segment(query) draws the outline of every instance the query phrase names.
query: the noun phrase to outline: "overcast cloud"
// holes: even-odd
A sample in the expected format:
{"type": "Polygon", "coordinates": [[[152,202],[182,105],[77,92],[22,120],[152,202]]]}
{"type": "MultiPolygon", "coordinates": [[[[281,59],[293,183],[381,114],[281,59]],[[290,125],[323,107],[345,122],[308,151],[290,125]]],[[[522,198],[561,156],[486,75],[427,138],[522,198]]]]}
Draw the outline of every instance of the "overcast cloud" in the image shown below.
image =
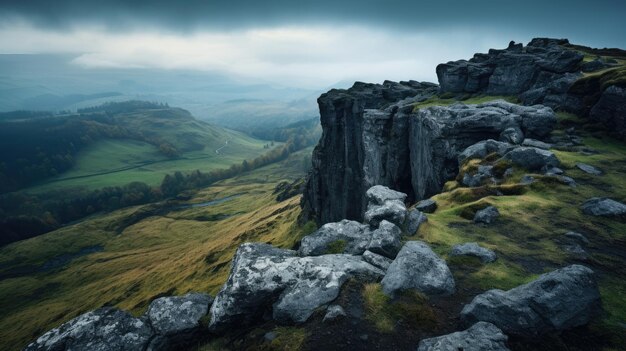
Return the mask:
{"type": "Polygon", "coordinates": [[[320,87],[348,79],[375,81],[408,79],[435,80],[434,68],[439,62],[470,57],[474,52],[485,51],[491,47],[505,47],[510,39],[526,42],[535,36],[569,37],[572,42],[598,47],[626,47],[626,24],[623,18],[626,13],[626,1],[574,1],[555,3],[545,1],[398,1],[330,1],[326,0],[308,1],[139,1],[45,0],[23,1],[5,0],[0,3],[0,53],[74,53],[79,56],[73,62],[86,68],[119,67],[176,69],[180,68],[223,72],[238,77],[247,77],[289,85],[320,87]]]}

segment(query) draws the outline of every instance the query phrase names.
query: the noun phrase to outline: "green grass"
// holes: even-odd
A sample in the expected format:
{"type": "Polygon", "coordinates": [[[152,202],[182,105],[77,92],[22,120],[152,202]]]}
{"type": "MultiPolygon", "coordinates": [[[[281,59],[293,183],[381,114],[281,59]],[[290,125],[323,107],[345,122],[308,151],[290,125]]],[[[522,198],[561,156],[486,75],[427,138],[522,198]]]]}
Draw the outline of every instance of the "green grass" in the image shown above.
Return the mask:
{"type": "Polygon", "coordinates": [[[200,291],[215,294],[227,278],[232,257],[239,244],[248,241],[267,242],[279,247],[290,248],[303,236],[315,230],[314,224],[298,225],[297,220],[299,213],[299,196],[278,203],[272,193],[278,182],[303,176],[302,158],[311,152],[310,148],[293,155],[287,160],[235,177],[198,191],[188,203],[196,203],[237,194],[241,196],[214,206],[184,209],[141,219],[117,232],[117,228],[131,216],[155,205],[132,207],[93,217],[80,223],[31,239],[11,244],[0,249],[0,274],[30,267],[38,267],[51,258],[62,254],[76,252],[87,246],[101,245],[105,250],[78,258],[62,269],[43,273],[32,273],[0,281],[0,339],[12,349],[20,349],[38,335],[80,314],[107,304],[117,306],[137,314],[142,313],[152,299],[160,294],[183,294],[189,291],[200,291]],[[205,220],[217,215],[231,217],[216,221],[205,220]]]}
{"type": "Polygon", "coordinates": [[[487,102],[501,99],[510,102],[517,102],[517,98],[513,96],[499,96],[481,95],[476,96],[451,97],[441,96],[435,96],[421,102],[419,102],[413,105],[414,107],[413,112],[423,108],[435,106],[445,106],[453,104],[459,102],[466,104],[479,104],[487,102]]]}
{"type": "MultiPolygon", "coordinates": [[[[197,170],[208,171],[227,168],[233,164],[238,164],[247,159],[252,159],[268,151],[264,146],[267,142],[249,137],[242,133],[200,122],[178,109],[166,109],[144,111],[140,113],[124,114],[114,117],[119,124],[131,130],[138,131],[150,138],[154,138],[174,145],[180,153],[180,157],[170,158],[159,152],[157,147],[146,142],[135,140],[106,139],[97,141],[80,151],[75,158],[76,165],[68,171],[24,190],[31,193],[43,193],[54,190],[79,188],[89,190],[110,186],[120,186],[135,181],[141,181],[152,186],[159,185],[165,175],[179,171],[186,173],[197,170]]],[[[279,146],[283,143],[275,143],[275,147],[279,146]]]]}

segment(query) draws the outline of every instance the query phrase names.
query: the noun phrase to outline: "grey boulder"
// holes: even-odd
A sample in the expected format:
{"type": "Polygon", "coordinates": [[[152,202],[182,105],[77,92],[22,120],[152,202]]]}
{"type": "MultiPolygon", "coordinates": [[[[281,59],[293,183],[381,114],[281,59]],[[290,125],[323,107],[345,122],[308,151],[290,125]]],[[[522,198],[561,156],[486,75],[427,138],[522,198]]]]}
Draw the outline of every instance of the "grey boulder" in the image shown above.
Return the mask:
{"type": "Polygon", "coordinates": [[[477,187],[482,185],[485,180],[491,178],[493,183],[493,174],[492,172],[493,166],[484,165],[480,165],[475,173],[471,176],[469,173],[465,173],[463,177],[461,182],[464,186],[473,187],[477,187]]]}
{"type": "Polygon", "coordinates": [[[328,253],[329,246],[340,241],[344,244],[343,253],[354,254],[362,254],[370,241],[372,233],[368,225],[361,224],[355,221],[343,220],[342,221],[333,223],[327,223],[313,233],[303,238],[298,253],[302,256],[322,255],[328,253]]]}
{"type": "Polygon", "coordinates": [[[382,205],[388,201],[395,201],[395,200],[403,202],[406,198],[408,196],[404,193],[393,190],[385,186],[380,185],[376,185],[369,188],[366,192],[366,197],[370,203],[378,205],[382,205]]]}
{"type": "Polygon", "coordinates": [[[500,140],[504,142],[517,145],[522,143],[524,139],[524,135],[522,131],[519,127],[510,127],[506,129],[500,134],[500,140]]]}
{"type": "Polygon", "coordinates": [[[367,210],[364,215],[365,222],[373,226],[378,226],[381,221],[386,220],[401,226],[406,219],[407,209],[403,202],[399,200],[387,200],[381,205],[369,203],[367,210]]]}
{"type": "Polygon", "coordinates": [[[153,331],[150,326],[145,320],[134,317],[128,313],[111,307],[105,307],[81,315],[47,332],[26,347],[24,351],[47,350],[45,351],[71,350],[107,351],[111,350],[130,351],[146,349],[150,340],[153,335],[153,331]]]}
{"type": "Polygon", "coordinates": [[[434,213],[437,208],[437,204],[435,200],[430,199],[426,199],[418,202],[414,207],[417,210],[421,212],[428,213],[434,213]]]}
{"type": "Polygon", "coordinates": [[[596,216],[613,217],[622,216],[626,215],[626,205],[622,203],[608,198],[603,198],[595,197],[588,200],[581,206],[582,212],[588,215],[596,216]]]}
{"type": "Polygon", "coordinates": [[[393,260],[381,255],[374,253],[370,251],[365,251],[362,256],[364,261],[369,263],[374,266],[386,272],[389,267],[393,261],[393,260]]]}
{"type": "Polygon", "coordinates": [[[306,257],[297,257],[295,251],[275,248],[267,244],[255,243],[244,243],[238,248],[232,263],[231,271],[227,280],[213,302],[210,311],[211,321],[209,325],[210,330],[218,332],[248,324],[263,318],[266,311],[271,310],[272,318],[280,323],[300,323],[306,321],[314,311],[336,299],[343,284],[350,278],[355,278],[361,281],[375,281],[384,275],[383,271],[366,262],[359,256],[340,254],[306,257]]]}
{"type": "Polygon", "coordinates": [[[475,223],[479,223],[490,224],[495,221],[497,217],[499,217],[500,214],[498,210],[493,206],[489,206],[485,208],[476,212],[476,213],[473,220],[475,223]]]}
{"type": "Polygon", "coordinates": [[[342,307],[338,305],[331,305],[327,308],[325,316],[324,315],[323,322],[329,322],[346,316],[346,313],[342,307]]]}
{"type": "Polygon", "coordinates": [[[548,143],[533,139],[529,138],[525,138],[521,144],[522,146],[533,147],[547,150],[553,147],[553,145],[548,143]]]}
{"type": "Polygon", "coordinates": [[[491,323],[483,322],[478,322],[466,330],[432,338],[421,340],[417,350],[418,351],[508,351],[506,344],[508,337],[498,328],[491,323]]]}
{"type": "Polygon", "coordinates": [[[368,251],[390,258],[395,258],[401,247],[400,236],[401,238],[401,229],[394,224],[385,220],[383,220],[377,229],[372,232],[371,239],[367,247],[368,251]]]}
{"type": "Polygon", "coordinates": [[[506,291],[496,289],[488,291],[475,297],[472,302],[465,306],[461,313],[461,321],[468,325],[481,321],[488,322],[493,324],[508,334],[531,338],[553,331],[560,331],[587,324],[600,308],[600,295],[593,271],[585,266],[577,265],[572,265],[543,275],[531,282],[506,291]]]}
{"type": "Polygon", "coordinates": [[[146,313],[149,320],[156,333],[167,336],[182,333],[188,332],[200,327],[200,319],[208,313],[209,307],[213,300],[211,296],[207,294],[197,293],[189,293],[183,296],[179,296],[161,297],[151,302],[146,313]]]}
{"type": "Polygon", "coordinates": [[[589,119],[594,122],[598,122],[604,125],[609,133],[622,140],[626,140],[626,87],[611,86],[605,89],[597,103],[594,105],[589,114],[589,119]]]}
{"type": "Polygon", "coordinates": [[[488,155],[492,153],[496,153],[502,156],[515,147],[515,146],[507,142],[492,140],[494,139],[487,139],[474,144],[468,147],[461,152],[458,157],[458,162],[460,166],[468,160],[475,159],[484,159],[488,155]]]}
{"type": "Polygon", "coordinates": [[[591,165],[586,164],[582,163],[576,163],[576,167],[586,173],[589,174],[599,176],[597,175],[601,175],[604,173],[600,169],[591,165]]]}
{"type": "Polygon", "coordinates": [[[529,170],[539,170],[543,168],[558,167],[560,163],[554,153],[550,151],[533,147],[519,147],[510,151],[503,156],[503,158],[510,161],[514,164],[529,170]]]}
{"type": "Polygon", "coordinates": [[[422,223],[427,222],[427,218],[426,214],[425,214],[420,211],[416,209],[412,209],[408,211],[406,223],[406,229],[409,235],[413,235],[417,234],[417,232],[422,223]]]}
{"type": "Polygon", "coordinates": [[[474,242],[470,242],[472,243],[467,243],[455,245],[452,249],[450,255],[453,256],[471,256],[479,258],[483,263],[490,263],[496,261],[497,257],[496,253],[489,249],[480,246],[474,242]]]}
{"type": "Polygon", "coordinates": [[[454,293],[455,287],[454,279],[445,261],[440,258],[428,245],[423,242],[417,241],[408,241],[402,248],[395,259],[389,267],[386,274],[381,283],[384,291],[388,296],[393,296],[398,292],[405,290],[414,289],[427,295],[449,295],[454,293]]]}

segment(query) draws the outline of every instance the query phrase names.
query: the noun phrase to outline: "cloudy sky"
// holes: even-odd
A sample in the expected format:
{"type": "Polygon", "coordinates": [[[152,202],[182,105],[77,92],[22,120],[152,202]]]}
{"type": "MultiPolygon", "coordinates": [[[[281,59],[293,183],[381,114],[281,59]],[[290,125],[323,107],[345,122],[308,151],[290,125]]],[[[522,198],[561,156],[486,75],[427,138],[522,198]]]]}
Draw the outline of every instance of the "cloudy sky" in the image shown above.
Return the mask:
{"type": "Polygon", "coordinates": [[[470,57],[476,51],[484,52],[491,47],[503,48],[512,40],[525,43],[535,36],[568,37],[571,42],[597,47],[626,47],[626,0],[570,1],[566,2],[490,0],[459,1],[375,0],[227,0],[150,1],[142,0],[1,0],[0,5],[0,54],[70,53],[75,55],[73,64],[90,69],[117,67],[124,68],[186,69],[225,73],[232,76],[308,88],[319,88],[345,80],[373,81],[411,79],[435,81],[434,67],[440,62],[470,57]]]}

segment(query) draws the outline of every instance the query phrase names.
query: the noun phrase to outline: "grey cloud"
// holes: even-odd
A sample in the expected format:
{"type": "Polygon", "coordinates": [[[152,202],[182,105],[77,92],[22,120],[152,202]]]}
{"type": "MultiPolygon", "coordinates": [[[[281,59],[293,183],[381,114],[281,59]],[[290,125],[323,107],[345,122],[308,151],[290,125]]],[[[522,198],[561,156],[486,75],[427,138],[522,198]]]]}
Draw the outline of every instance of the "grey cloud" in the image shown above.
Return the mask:
{"type": "Polygon", "coordinates": [[[335,0],[273,0],[269,1],[251,0],[204,1],[200,0],[175,1],[119,0],[106,1],[100,0],[5,0],[0,3],[0,15],[7,17],[18,16],[45,28],[63,29],[87,23],[104,25],[110,30],[123,30],[132,27],[145,26],[174,31],[186,31],[202,29],[234,30],[281,25],[348,24],[379,26],[401,30],[437,30],[450,27],[467,28],[478,27],[516,31],[532,36],[536,35],[567,36],[594,46],[625,46],[626,23],[622,18],[626,11],[626,2],[612,0],[553,2],[542,0],[513,1],[509,0],[442,1],[364,0],[339,1],[335,0]]]}

